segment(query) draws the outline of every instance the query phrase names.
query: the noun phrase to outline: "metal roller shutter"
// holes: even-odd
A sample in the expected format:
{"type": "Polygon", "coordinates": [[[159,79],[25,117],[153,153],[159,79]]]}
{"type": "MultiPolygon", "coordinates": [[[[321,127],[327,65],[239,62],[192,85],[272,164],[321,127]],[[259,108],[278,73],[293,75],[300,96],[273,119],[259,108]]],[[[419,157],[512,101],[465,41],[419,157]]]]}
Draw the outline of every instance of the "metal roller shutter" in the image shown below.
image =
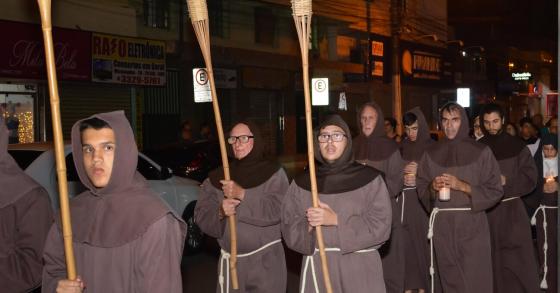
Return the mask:
{"type": "Polygon", "coordinates": [[[61,111],[63,134],[65,138],[70,138],[70,131],[72,126],[76,121],[90,116],[97,113],[107,112],[119,110],[124,110],[128,119],[131,120],[131,88],[127,86],[89,83],[91,84],[61,84],[59,91],[61,106],[61,111]]]}

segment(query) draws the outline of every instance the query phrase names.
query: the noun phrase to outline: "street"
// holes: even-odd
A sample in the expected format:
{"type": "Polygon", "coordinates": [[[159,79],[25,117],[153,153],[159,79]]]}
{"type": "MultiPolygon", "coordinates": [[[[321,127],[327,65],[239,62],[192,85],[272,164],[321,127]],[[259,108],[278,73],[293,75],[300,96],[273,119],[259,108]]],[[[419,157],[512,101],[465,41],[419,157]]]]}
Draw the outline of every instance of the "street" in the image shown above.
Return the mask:
{"type": "MultiPolygon", "coordinates": [[[[219,248],[215,240],[207,238],[202,252],[194,255],[185,257],[183,261],[182,273],[183,285],[183,293],[206,293],[215,292],[217,285],[217,272],[219,256],[219,248]]],[[[288,270],[287,293],[294,293],[298,292],[300,267],[301,259],[300,255],[290,250],[286,250],[286,258],[288,270]]]]}

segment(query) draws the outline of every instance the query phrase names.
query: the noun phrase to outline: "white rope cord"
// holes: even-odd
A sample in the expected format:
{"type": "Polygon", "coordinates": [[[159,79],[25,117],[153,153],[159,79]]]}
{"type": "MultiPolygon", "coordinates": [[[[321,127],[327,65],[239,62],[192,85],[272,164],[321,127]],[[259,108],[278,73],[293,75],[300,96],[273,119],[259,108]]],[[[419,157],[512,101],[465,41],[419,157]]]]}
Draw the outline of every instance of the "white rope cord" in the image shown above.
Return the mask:
{"type": "Polygon", "coordinates": [[[542,212],[543,216],[543,222],[544,242],[543,247],[544,257],[543,270],[544,274],[540,284],[540,289],[548,289],[547,278],[548,268],[547,259],[548,243],[546,209],[558,209],[558,206],[549,206],[541,204],[536,210],[531,219],[531,225],[536,226],[536,217],[539,212],[542,212]]]}
{"type": "Polygon", "coordinates": [[[430,215],[429,222],[429,229],[427,237],[428,237],[430,244],[430,266],[431,288],[431,292],[434,293],[435,275],[434,260],[434,256],[433,241],[435,220],[438,213],[442,211],[468,211],[472,208],[439,208],[435,207],[432,211],[430,215]]]}
{"type": "Polygon", "coordinates": [[[502,202],[506,202],[516,199],[521,198],[519,197],[509,197],[511,198],[506,198],[500,201],[502,202]]]}
{"type": "MultiPolygon", "coordinates": [[[[229,293],[229,262],[231,255],[226,250],[221,249],[220,260],[219,259],[220,264],[219,283],[221,292],[224,293],[224,263],[226,266],[226,289],[225,293],[229,293]]],[[[276,244],[281,243],[281,238],[276,240],[272,241],[257,249],[248,253],[242,254],[238,254],[237,257],[240,258],[247,257],[255,254],[271,246],[276,244]]]]}
{"type": "Polygon", "coordinates": [[[401,224],[403,223],[404,219],[405,201],[405,195],[404,191],[413,190],[417,189],[415,188],[417,187],[406,187],[402,189],[401,196],[402,200],[401,211],[401,224]]]}
{"type": "MultiPolygon", "coordinates": [[[[316,274],[314,262],[313,257],[319,251],[316,247],[314,253],[315,254],[306,256],[303,273],[302,276],[302,282],[300,290],[301,293],[304,293],[306,285],[306,281],[307,271],[310,264],[311,266],[312,280],[313,280],[315,291],[317,293],[319,293],[319,288],[316,274]]],[[[375,251],[378,249],[372,248],[369,249],[359,250],[352,253],[365,253],[375,251]]],[[[339,252],[342,250],[339,248],[325,248],[325,252],[339,252]]]]}

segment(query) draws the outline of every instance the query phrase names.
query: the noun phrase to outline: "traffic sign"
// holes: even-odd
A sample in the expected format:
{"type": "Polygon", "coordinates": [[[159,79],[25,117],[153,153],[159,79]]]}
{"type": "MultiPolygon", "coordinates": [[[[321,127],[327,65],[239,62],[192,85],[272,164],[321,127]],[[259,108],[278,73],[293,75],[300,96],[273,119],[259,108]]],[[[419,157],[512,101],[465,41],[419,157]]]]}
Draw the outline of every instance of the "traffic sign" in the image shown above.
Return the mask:
{"type": "Polygon", "coordinates": [[[211,90],[210,85],[208,78],[208,74],[205,68],[193,68],[193,79],[194,99],[195,103],[212,102],[211,90]]]}
{"type": "Polygon", "coordinates": [[[313,78],[312,81],[312,105],[317,106],[322,106],[329,105],[329,85],[328,78],[313,78]]]}

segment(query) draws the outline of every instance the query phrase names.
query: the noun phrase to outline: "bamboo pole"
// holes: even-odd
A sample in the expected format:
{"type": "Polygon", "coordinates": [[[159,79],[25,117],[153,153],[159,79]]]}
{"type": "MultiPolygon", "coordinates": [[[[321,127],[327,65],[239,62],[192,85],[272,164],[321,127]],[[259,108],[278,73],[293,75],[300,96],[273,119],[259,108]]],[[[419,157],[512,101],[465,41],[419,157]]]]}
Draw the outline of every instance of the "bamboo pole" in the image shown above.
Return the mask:
{"type": "MultiPolygon", "coordinates": [[[[312,203],[315,208],[319,207],[319,202],[317,188],[315,165],[312,121],[311,100],[310,96],[309,67],[308,59],[309,43],[311,30],[312,0],[292,0],[293,15],[298,35],[302,58],[303,82],[305,101],[306,125],[308,153],[308,160],[310,175],[311,185],[312,203]]],[[[321,226],[315,227],[322,267],[324,283],[327,293],[332,293],[332,289],[329,272],[321,226]]]]}
{"type": "Polygon", "coordinates": [[[76,280],[76,273],[75,262],[72,244],[72,234],[67,185],[66,166],[64,152],[64,146],[61,123],[60,108],[56,71],[56,66],[54,56],[54,48],[52,34],[51,7],[51,0],[38,0],[41,18],[42,29],[44,41],[46,65],[47,69],[48,81],[54,137],[54,147],[56,162],[60,203],[60,208],[62,223],[64,246],[68,279],[71,280],[76,280]]]}
{"type": "MultiPolygon", "coordinates": [[[[228,161],[224,136],[218,99],[215,86],[211,56],[211,51],[209,31],[208,14],[206,0],[187,0],[188,8],[192,24],[198,40],[205,63],[211,90],[213,108],[219,141],[225,180],[230,180],[229,164],[228,161]]],[[[230,233],[230,272],[233,289],[239,289],[236,264],[237,264],[237,242],[236,221],[235,214],[228,217],[230,233]]]]}

